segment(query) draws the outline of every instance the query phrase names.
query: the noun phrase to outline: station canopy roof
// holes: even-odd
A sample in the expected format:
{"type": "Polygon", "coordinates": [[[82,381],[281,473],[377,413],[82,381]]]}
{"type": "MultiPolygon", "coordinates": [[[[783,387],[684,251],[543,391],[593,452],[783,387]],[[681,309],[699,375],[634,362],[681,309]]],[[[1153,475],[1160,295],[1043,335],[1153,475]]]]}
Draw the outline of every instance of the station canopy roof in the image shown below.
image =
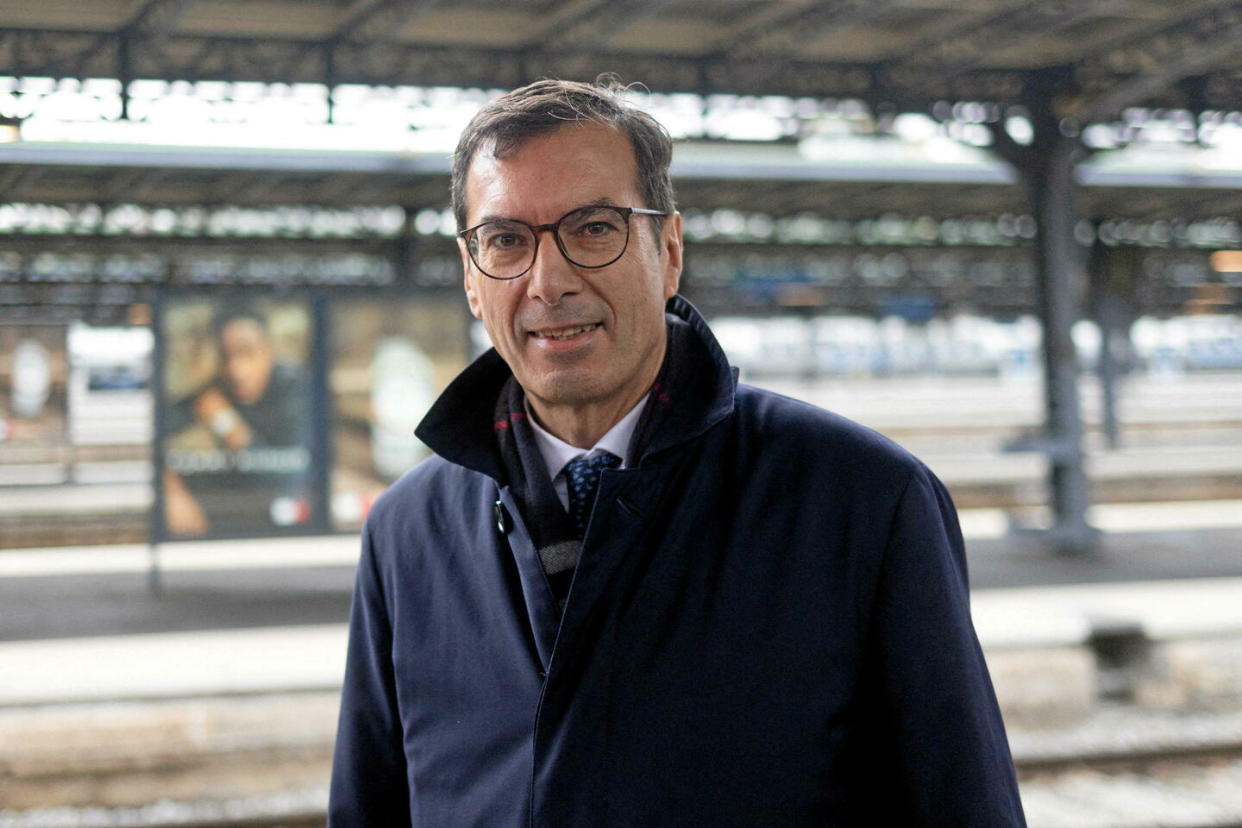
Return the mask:
{"type": "Polygon", "coordinates": [[[1242,3],[1217,0],[1080,0],[1072,3],[1019,0],[640,0],[204,0],[43,0],[0,3],[0,64],[17,74],[50,76],[208,79],[509,88],[544,75],[586,79],[605,69],[659,90],[854,98],[911,105],[942,99],[1017,103],[1030,72],[1051,73],[1064,88],[1066,114],[1110,108],[1110,103],[1242,110],[1242,3]]]}
{"type": "MultiPolygon", "coordinates": [[[[48,204],[135,203],[151,206],[232,205],[249,207],[402,205],[414,210],[447,206],[449,158],[445,153],[403,156],[369,152],[308,153],[243,150],[205,152],[195,149],[102,146],[0,145],[0,181],[5,201],[48,204]]],[[[681,209],[732,209],[777,216],[811,213],[842,218],[863,218],[892,214],[940,218],[1029,212],[1012,170],[985,152],[963,149],[964,160],[949,164],[929,159],[924,148],[880,138],[903,152],[899,157],[887,152],[859,158],[867,143],[852,141],[844,158],[809,158],[795,145],[679,143],[672,170],[681,209]]],[[[1242,158],[1229,162],[1223,153],[1190,149],[1176,153],[1134,148],[1086,162],[1079,173],[1084,186],[1081,209],[1086,217],[1189,221],[1242,215],[1242,158]]]]}
{"type": "MultiPolygon", "coordinates": [[[[954,102],[987,102],[999,118],[1027,102],[1032,91],[1056,89],[1056,113],[1079,125],[1116,121],[1127,107],[1228,112],[1242,111],[1242,3],[1213,0],[1081,0],[1073,4],[1008,0],[632,0],[509,0],[489,3],[452,0],[43,0],[38,3],[0,1],[0,67],[12,77],[95,78],[235,81],[504,89],[544,76],[589,79],[606,70],[660,93],[725,94],[861,101],[873,112],[934,112],[954,102]]],[[[81,145],[0,146],[0,201],[61,203],[134,201],[151,204],[397,204],[417,208],[445,204],[447,162],[443,155],[179,150],[81,145]]],[[[809,160],[791,143],[722,146],[688,141],[679,147],[675,170],[680,204],[705,209],[732,207],[782,214],[810,211],[839,216],[997,214],[1026,209],[1023,195],[1005,164],[985,158],[934,170],[917,159],[835,163],[830,155],[809,160]]],[[[1177,164],[1086,164],[1083,212],[1091,216],[1191,219],[1242,213],[1242,173],[1198,164],[1191,147],[1177,164]]]]}

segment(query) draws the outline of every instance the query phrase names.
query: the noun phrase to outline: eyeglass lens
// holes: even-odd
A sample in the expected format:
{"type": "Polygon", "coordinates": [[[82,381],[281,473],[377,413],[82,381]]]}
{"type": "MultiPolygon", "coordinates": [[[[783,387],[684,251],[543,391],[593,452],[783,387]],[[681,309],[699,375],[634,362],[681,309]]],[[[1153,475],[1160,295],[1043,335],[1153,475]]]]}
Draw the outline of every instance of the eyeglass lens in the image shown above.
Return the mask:
{"type": "MultiPolygon", "coordinates": [[[[561,218],[556,227],[556,234],[562,251],[572,264],[587,268],[601,267],[612,263],[622,255],[628,242],[628,222],[625,213],[610,207],[588,206],[573,211],[561,218]]],[[[477,266],[487,275],[502,279],[519,277],[533,265],[537,242],[535,234],[529,225],[513,220],[497,220],[480,225],[475,231],[470,243],[470,252],[477,266]]]]}

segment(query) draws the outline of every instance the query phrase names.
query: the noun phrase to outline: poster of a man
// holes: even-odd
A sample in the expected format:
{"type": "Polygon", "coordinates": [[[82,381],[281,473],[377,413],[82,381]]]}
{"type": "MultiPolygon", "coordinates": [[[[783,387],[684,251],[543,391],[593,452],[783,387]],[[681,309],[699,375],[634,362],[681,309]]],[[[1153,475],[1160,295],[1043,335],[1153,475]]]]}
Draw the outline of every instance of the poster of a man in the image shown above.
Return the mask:
{"type": "Polygon", "coordinates": [[[170,537],[217,537],[306,531],[317,520],[312,463],[314,422],[308,368],[312,322],[307,302],[188,298],[167,302],[162,325],[167,349],[162,400],[163,468],[163,528],[170,537]]]}

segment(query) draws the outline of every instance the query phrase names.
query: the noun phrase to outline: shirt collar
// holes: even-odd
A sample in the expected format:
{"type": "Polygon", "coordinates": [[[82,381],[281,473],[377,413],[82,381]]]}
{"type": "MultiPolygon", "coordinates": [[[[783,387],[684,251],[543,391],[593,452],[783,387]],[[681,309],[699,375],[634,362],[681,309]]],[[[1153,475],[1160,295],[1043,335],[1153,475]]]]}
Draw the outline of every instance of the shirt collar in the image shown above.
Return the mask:
{"type": "MultiPolygon", "coordinates": [[[[681,350],[685,362],[676,381],[659,391],[651,405],[675,404],[665,414],[662,425],[644,443],[643,456],[654,455],[694,440],[732,414],[737,376],[698,310],[678,294],[668,300],[666,315],[671,350],[681,350]],[[681,346],[673,346],[673,339],[681,340],[681,346]]],[[[444,460],[487,475],[501,484],[505,477],[496,431],[509,425],[496,422],[496,401],[507,383],[514,380],[511,370],[494,348],[490,348],[464,369],[447,387],[420,422],[415,435],[444,460]]],[[[642,457],[628,457],[631,465],[642,463],[642,457]]]]}
{"type": "Polygon", "coordinates": [[[526,404],[527,416],[535,436],[536,443],[547,468],[550,479],[555,479],[569,461],[581,456],[590,457],[605,451],[622,458],[621,468],[628,468],[630,461],[628,450],[632,436],[649,396],[645,395],[626,415],[604,434],[590,450],[586,451],[565,442],[549,432],[538,423],[530,411],[529,403],[526,404]]]}

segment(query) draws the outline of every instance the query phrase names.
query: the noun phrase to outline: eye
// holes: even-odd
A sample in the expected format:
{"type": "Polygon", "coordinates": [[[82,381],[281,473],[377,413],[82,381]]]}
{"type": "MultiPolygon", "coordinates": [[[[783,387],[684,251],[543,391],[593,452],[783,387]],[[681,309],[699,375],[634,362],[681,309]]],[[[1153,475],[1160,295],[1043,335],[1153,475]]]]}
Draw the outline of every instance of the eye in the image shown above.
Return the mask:
{"type": "Polygon", "coordinates": [[[511,251],[521,249],[530,243],[529,234],[524,228],[510,224],[497,223],[479,228],[475,238],[479,246],[486,251],[499,252],[511,251]]]}
{"type": "Polygon", "coordinates": [[[607,222],[601,221],[592,221],[582,226],[578,231],[581,235],[588,236],[601,236],[606,235],[611,232],[615,232],[616,228],[607,222]]]}
{"type": "Polygon", "coordinates": [[[496,234],[488,238],[488,241],[491,246],[501,248],[507,248],[516,246],[521,243],[521,238],[519,234],[510,232],[496,234]]]}
{"type": "Polygon", "coordinates": [[[606,239],[623,231],[619,223],[620,217],[616,212],[609,209],[597,208],[585,208],[571,214],[565,221],[563,228],[565,233],[580,240],[597,240],[606,239]]]}

